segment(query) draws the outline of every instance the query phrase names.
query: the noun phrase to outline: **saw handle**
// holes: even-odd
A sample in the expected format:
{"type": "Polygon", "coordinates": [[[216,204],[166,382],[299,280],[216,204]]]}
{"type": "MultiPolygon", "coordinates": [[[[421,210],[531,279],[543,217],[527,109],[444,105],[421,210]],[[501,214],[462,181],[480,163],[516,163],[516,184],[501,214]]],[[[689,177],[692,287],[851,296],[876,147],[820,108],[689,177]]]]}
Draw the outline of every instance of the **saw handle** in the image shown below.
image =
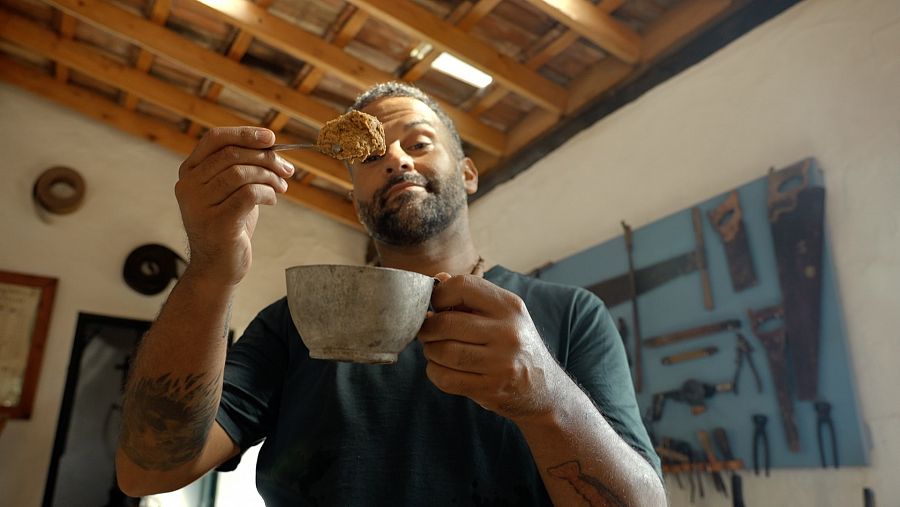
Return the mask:
{"type": "Polygon", "coordinates": [[[711,224],[719,233],[725,243],[731,242],[735,237],[741,225],[742,215],[742,211],[738,194],[734,189],[721,204],[707,212],[711,224]]]}
{"type": "Polygon", "coordinates": [[[777,222],[781,214],[793,211],[796,207],[799,193],[810,185],[809,172],[809,160],[805,160],[797,164],[777,171],[770,169],[767,180],[768,186],[768,194],[767,205],[769,212],[769,223],[777,222]],[[800,184],[786,191],[782,188],[785,183],[796,178],[800,179],[800,184]]]}

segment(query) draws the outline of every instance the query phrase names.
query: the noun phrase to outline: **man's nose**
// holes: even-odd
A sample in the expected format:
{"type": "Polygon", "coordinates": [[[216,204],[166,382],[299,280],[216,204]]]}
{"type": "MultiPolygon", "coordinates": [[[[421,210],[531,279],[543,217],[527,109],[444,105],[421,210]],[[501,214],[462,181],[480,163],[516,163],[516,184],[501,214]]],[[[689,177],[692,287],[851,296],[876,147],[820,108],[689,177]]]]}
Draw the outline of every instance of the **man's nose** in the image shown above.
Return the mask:
{"type": "Polygon", "coordinates": [[[385,172],[389,174],[396,172],[402,173],[414,170],[414,163],[412,158],[402,147],[398,140],[388,145],[384,158],[385,163],[384,168],[385,172]]]}

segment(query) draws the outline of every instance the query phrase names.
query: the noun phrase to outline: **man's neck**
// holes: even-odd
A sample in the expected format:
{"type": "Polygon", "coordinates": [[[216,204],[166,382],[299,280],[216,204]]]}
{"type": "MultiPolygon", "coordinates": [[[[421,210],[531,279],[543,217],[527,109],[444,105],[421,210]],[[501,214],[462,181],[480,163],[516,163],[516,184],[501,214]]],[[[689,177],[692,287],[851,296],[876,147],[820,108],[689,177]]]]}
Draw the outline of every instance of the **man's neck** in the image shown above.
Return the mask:
{"type": "Polygon", "coordinates": [[[473,243],[468,226],[468,219],[464,216],[460,216],[457,220],[441,233],[435,237],[421,244],[407,247],[399,247],[381,243],[376,241],[376,247],[378,251],[382,266],[416,272],[431,276],[444,271],[452,275],[471,274],[480,257],[473,243]]]}

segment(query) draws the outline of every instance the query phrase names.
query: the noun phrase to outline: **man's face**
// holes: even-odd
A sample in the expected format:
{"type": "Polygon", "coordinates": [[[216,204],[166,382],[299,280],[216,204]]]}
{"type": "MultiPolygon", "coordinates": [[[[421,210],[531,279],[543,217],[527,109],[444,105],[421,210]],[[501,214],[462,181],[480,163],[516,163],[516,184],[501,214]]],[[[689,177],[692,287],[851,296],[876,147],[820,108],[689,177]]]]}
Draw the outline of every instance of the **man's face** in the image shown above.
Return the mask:
{"type": "Polygon", "coordinates": [[[477,173],[470,159],[454,157],[450,142],[451,136],[434,112],[424,103],[408,97],[391,97],[379,100],[365,107],[362,111],[380,118],[385,130],[386,152],[384,156],[373,156],[360,163],[353,165],[354,201],[360,219],[376,241],[396,246],[408,246],[422,243],[443,231],[455,220],[466,205],[466,195],[477,190],[477,173]]]}

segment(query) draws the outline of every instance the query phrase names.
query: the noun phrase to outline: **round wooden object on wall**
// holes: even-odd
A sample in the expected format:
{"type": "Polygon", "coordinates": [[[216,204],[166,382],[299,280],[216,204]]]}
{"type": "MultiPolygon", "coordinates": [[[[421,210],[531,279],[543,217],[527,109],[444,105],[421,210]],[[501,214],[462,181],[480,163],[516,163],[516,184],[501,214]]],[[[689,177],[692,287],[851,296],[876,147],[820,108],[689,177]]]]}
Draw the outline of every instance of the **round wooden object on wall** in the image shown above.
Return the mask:
{"type": "Polygon", "coordinates": [[[36,181],[33,188],[34,198],[41,207],[54,214],[68,214],[78,210],[83,200],[85,192],[85,183],[83,178],[76,170],[62,166],[56,166],[48,169],[41,174],[36,181]]]}

